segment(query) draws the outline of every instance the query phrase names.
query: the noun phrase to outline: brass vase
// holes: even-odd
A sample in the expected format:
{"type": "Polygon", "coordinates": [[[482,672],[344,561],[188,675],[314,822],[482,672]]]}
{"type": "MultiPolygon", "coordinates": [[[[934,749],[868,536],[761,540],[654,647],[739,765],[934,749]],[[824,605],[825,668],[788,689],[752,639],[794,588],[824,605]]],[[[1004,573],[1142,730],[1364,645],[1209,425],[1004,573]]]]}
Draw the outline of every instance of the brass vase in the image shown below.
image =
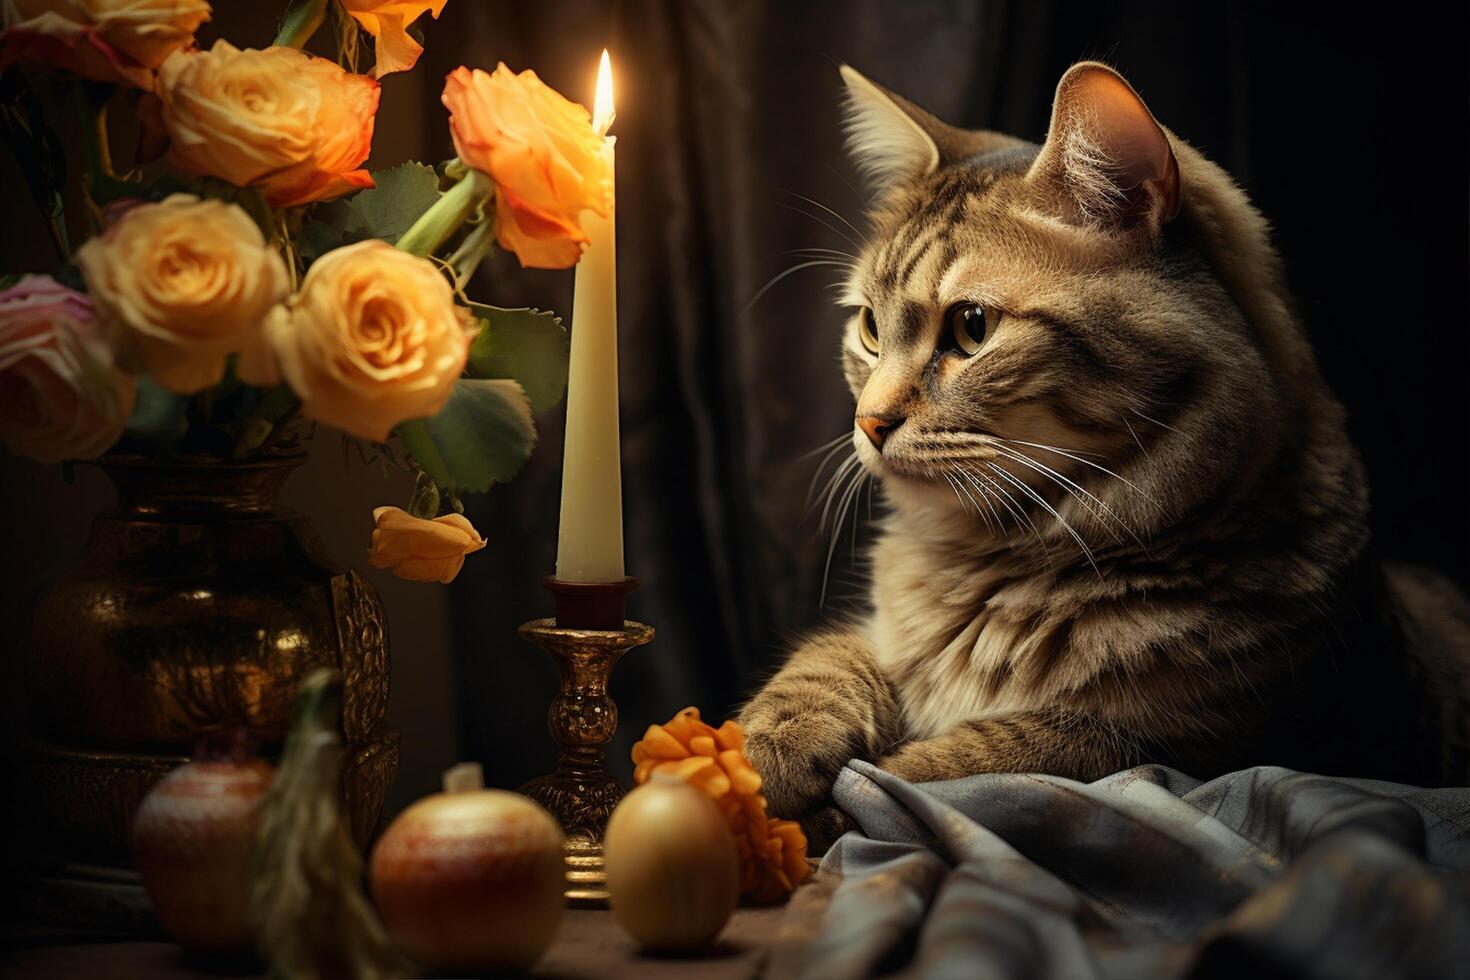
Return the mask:
{"type": "MultiPolygon", "coordinates": [[[[117,507],[95,519],[81,560],[42,593],[36,607],[27,664],[28,752],[25,767],[43,878],[58,902],[87,904],[87,890],[125,895],[132,884],[128,842],[133,813],[152,785],[189,756],[198,740],[213,731],[244,729],[269,759],[281,750],[297,685],[317,666],[337,667],[344,674],[345,810],[359,843],[367,842],[398,764],[397,733],[384,725],[389,683],[388,653],[381,605],[372,587],[354,571],[341,571],[322,555],[319,539],[306,517],[276,508],[277,496],[304,453],[241,461],[168,462],[142,456],[105,458],[100,463],[117,491],[117,507]]],[[[59,909],[65,917],[89,919],[86,907],[59,909]]]]}

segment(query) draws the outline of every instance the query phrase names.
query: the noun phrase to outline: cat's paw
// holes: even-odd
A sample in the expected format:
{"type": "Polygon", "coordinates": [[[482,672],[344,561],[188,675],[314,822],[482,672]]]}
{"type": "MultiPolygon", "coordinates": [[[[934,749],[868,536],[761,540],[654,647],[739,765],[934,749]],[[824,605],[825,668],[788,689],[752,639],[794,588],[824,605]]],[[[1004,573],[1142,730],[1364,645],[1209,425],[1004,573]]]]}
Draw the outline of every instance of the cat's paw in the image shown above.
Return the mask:
{"type": "Polygon", "coordinates": [[[762,790],[773,816],[794,819],[812,812],[825,804],[836,775],[854,753],[848,740],[835,736],[825,719],[786,718],[772,723],[759,712],[752,712],[742,722],[745,732],[745,752],[762,779],[762,790]]]}
{"type": "Polygon", "coordinates": [[[802,818],[799,822],[808,843],[808,856],[814,859],[820,858],[841,836],[858,825],[845,812],[833,806],[827,806],[802,818]]]}

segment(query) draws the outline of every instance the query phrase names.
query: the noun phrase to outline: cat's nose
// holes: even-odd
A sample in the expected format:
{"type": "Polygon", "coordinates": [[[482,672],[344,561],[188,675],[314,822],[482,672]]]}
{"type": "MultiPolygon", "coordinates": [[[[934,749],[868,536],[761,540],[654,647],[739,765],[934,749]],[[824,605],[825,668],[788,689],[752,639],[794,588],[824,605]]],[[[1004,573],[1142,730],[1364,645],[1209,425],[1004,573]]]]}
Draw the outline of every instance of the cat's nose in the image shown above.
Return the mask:
{"type": "Polygon", "coordinates": [[[884,415],[882,416],[861,416],[856,418],[856,424],[865,434],[875,449],[881,452],[883,444],[889,435],[905,421],[903,416],[884,415]]]}

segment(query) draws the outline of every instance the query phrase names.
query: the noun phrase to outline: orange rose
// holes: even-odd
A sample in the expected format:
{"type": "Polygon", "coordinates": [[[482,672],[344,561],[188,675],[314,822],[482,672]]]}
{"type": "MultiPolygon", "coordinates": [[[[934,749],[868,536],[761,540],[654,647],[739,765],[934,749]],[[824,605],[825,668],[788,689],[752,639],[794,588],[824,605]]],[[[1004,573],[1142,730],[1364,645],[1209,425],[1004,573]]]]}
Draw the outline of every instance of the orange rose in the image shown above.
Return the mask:
{"type": "MultiPolygon", "coordinates": [[[[399,250],[380,240],[371,239],[333,250],[312,264],[289,307],[276,308],[265,330],[282,374],[301,401],[304,414],[358,437],[382,442],[399,422],[433,416],[445,405],[466,363],[474,325],[467,311],[455,303],[452,288],[431,262],[399,250]]],[[[241,377],[256,384],[272,383],[275,379],[252,364],[248,374],[242,365],[241,377]]]]}
{"type": "Polygon", "coordinates": [[[160,202],[133,206],[76,252],[76,260],[93,301],[110,329],[113,345],[130,366],[145,368],[162,387],[184,394],[200,391],[222,379],[228,355],[239,352],[241,369],[262,356],[262,327],[267,315],[289,293],[288,273],[280,255],[267,242],[256,224],[239,205],[177,193],[160,202]]]}
{"type": "Polygon", "coordinates": [[[588,111],[545,86],[530,69],[516,76],[502,62],[493,73],[461,67],[449,74],[441,100],[451,113],[450,129],[461,162],[488,175],[497,187],[497,236],[500,246],[516,253],[525,268],[565,268],[577,263],[587,238],[580,226],[580,213],[588,208],[603,216],[611,214],[613,186],[608,142],[593,129],[588,111]]]}
{"type": "Polygon", "coordinates": [[[467,519],[458,514],[450,514],[431,520],[417,518],[396,507],[380,507],[372,511],[375,523],[369,560],[374,567],[391,569],[398,577],[413,581],[434,581],[447,584],[457,576],[463,565],[465,556],[484,548],[486,543],[467,519]]]}
{"type": "Polygon", "coordinates": [[[356,20],[360,27],[375,38],[375,63],[372,75],[376,79],[390,73],[412,69],[424,49],[409,34],[407,29],[417,18],[428,12],[437,20],[447,0],[342,0],[344,9],[356,20]]]}
{"type": "Polygon", "coordinates": [[[204,0],[12,0],[5,32],[0,37],[0,71],[14,61],[34,61],[60,68],[84,78],[125,84],[144,89],[153,88],[153,71],[174,51],[192,42],[195,31],[212,16],[210,5],[204,0]]]}
{"type": "Polygon", "coordinates": [[[208,51],[175,52],[159,69],[157,93],[162,103],[162,123],[171,141],[167,158],[181,173],[217,177],[237,186],[261,188],[272,207],[290,207],[337,196],[355,189],[374,186],[371,176],[360,166],[369,154],[379,96],[378,83],[364,76],[346,72],[335,63],[288,47],[239,50],[221,39],[208,51]]]}

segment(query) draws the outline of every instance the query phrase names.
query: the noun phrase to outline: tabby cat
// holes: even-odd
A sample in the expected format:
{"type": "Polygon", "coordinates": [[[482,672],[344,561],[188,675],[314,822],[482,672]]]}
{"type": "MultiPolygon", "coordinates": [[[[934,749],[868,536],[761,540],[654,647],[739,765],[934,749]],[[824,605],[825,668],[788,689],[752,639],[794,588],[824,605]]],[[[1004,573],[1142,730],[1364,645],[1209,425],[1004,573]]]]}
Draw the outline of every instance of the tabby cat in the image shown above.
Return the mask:
{"type": "Polygon", "coordinates": [[[1085,780],[1146,762],[1166,763],[1201,778],[1258,763],[1432,785],[1466,780],[1470,609],[1452,586],[1420,571],[1384,567],[1370,549],[1366,476],[1292,307],[1265,221],[1225,172],[1160,125],[1125,79],[1101,63],[1078,63],[1060,79],[1045,144],[953,128],[846,67],[849,146],[876,190],[871,236],[850,273],[842,363],[857,404],[852,439],[861,465],[880,479],[887,507],[871,557],[872,614],[805,640],[740,716],[775,813],[802,818],[820,835],[833,776],[854,756],[915,782],[997,771],[1044,772],[1085,780]]]}

